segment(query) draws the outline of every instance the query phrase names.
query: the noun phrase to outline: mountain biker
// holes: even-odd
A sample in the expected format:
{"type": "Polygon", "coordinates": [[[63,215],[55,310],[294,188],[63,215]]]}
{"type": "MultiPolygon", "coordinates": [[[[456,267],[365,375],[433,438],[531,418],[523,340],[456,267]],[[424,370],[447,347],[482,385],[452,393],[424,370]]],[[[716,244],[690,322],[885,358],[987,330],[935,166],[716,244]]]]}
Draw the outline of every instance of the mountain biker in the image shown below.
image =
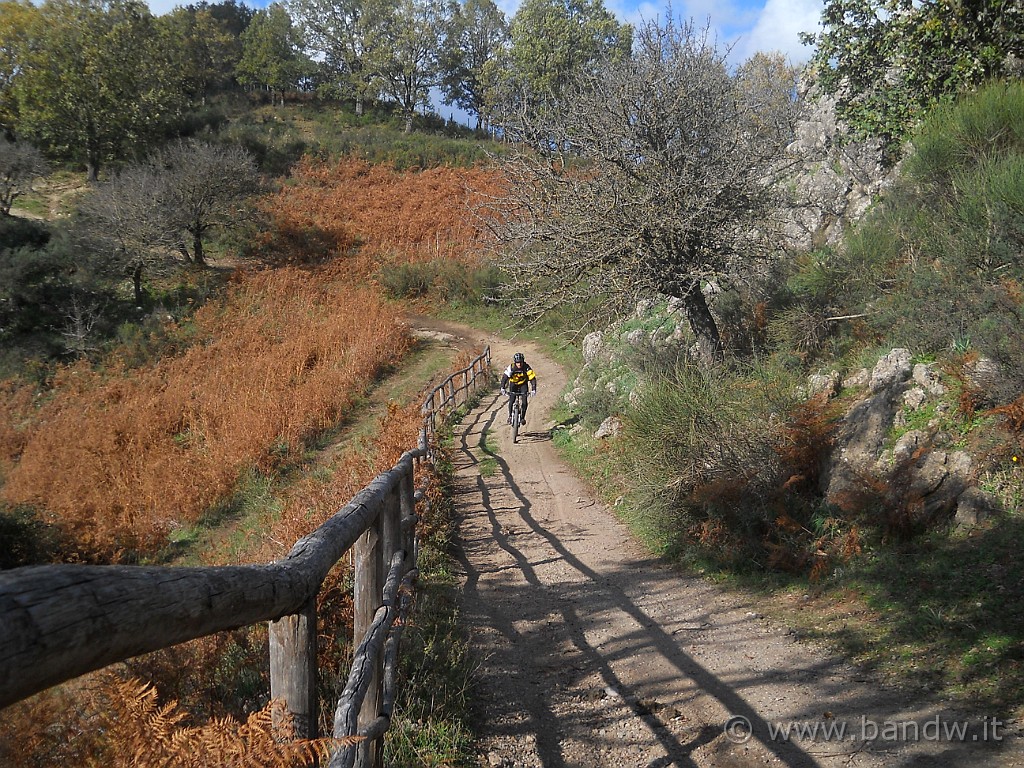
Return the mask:
{"type": "MultiPolygon", "coordinates": [[[[511,423],[514,397],[527,391],[529,386],[532,395],[536,395],[537,389],[537,379],[532,367],[526,362],[524,354],[517,351],[513,356],[512,363],[506,368],[501,377],[501,394],[509,396],[508,405],[508,423],[511,423]]],[[[522,407],[521,422],[525,425],[529,398],[522,398],[522,407]]]]}

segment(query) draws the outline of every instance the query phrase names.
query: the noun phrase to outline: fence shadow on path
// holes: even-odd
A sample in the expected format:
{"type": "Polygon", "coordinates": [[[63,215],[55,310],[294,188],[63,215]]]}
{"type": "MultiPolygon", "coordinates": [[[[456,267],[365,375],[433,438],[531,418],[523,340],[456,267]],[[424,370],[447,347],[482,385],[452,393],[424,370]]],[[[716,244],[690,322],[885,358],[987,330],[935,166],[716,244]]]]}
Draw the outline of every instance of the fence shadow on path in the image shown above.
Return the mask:
{"type": "MultiPolygon", "coordinates": [[[[507,462],[491,449],[477,444],[477,448],[496,461],[503,481],[518,503],[517,517],[535,534],[544,538],[557,557],[574,568],[601,593],[599,599],[628,615],[645,628],[642,643],[646,648],[633,648],[635,652],[657,652],[707,693],[716,697],[731,714],[747,717],[756,731],[768,729],[756,712],[728,685],[719,680],[691,657],[680,650],[678,644],[606,576],[596,573],[572,554],[554,534],[538,522],[531,513],[532,503],[516,482],[507,462]]],[[[587,667],[598,670],[606,686],[618,692],[637,717],[644,722],[668,755],[663,765],[696,766],[690,756],[694,750],[720,736],[725,723],[705,725],[689,742],[681,743],[641,702],[641,697],[618,677],[609,659],[588,641],[583,630],[587,623],[580,611],[596,608],[593,600],[578,606],[573,599],[558,600],[562,620],[569,629],[572,644],[583,658],[587,667]]],[[[536,572],[535,564],[519,549],[500,523],[485,478],[477,476],[476,489],[490,525],[492,538],[513,560],[529,589],[548,591],[536,572]]],[[[565,765],[557,732],[552,726],[555,716],[540,693],[525,702],[540,756],[546,768],[558,768],[565,765]]],[[[817,765],[797,744],[773,744],[769,747],[784,764],[793,768],[817,765]]],[[[470,440],[481,432],[477,427],[494,429],[495,412],[480,412],[460,438],[460,458],[471,453],[470,440]]],[[[491,609],[490,616],[494,627],[512,643],[521,643],[523,639],[507,613],[491,609]]],[[[466,574],[465,591],[476,597],[480,605],[488,605],[477,592],[480,574],[463,552],[458,556],[466,574]]]]}
{"type": "MultiPolygon", "coordinates": [[[[725,681],[681,647],[681,639],[654,619],[630,596],[642,585],[680,579],[655,558],[644,561],[631,560],[611,572],[597,572],[569,549],[565,541],[536,518],[529,492],[520,487],[508,463],[480,437],[495,427],[496,412],[486,407],[472,412],[465,422],[454,463],[465,470],[480,462],[472,453],[478,450],[499,469],[490,482],[479,474],[460,487],[465,501],[474,506],[478,524],[487,527],[487,536],[478,534],[475,541],[463,540],[458,558],[465,573],[465,597],[486,614],[486,621],[511,647],[529,647],[535,655],[527,662],[549,685],[532,684],[517,705],[524,716],[511,726],[509,735],[533,736],[543,767],[567,767],[550,689],[567,675],[598,672],[605,686],[619,693],[634,715],[642,721],[667,755],[647,766],[695,766],[693,752],[720,737],[728,722],[741,717],[749,726],[751,734],[780,764],[793,768],[821,765],[886,746],[861,742],[831,746],[827,752],[806,748],[796,741],[771,737],[774,724],[768,722],[739,691],[772,682],[815,685],[815,709],[797,713],[807,721],[819,719],[833,697],[843,696],[844,717],[879,717],[879,713],[895,711],[891,695],[864,685],[864,691],[851,695],[841,659],[821,661],[796,669],[766,669],[725,681]],[[720,722],[707,722],[681,740],[644,703],[644,693],[623,680],[615,667],[626,659],[655,654],[674,671],[674,679],[647,680],[644,686],[689,687],[691,694],[713,698],[725,713],[720,722]],[[599,626],[600,616],[615,610],[631,618],[638,627],[610,648],[587,639],[599,626]],[[544,658],[557,650],[548,637],[529,638],[516,625],[542,626],[552,618],[565,627],[574,658],[544,658]],[[483,568],[471,562],[470,550],[491,542],[501,549],[512,564],[483,568]],[[545,583],[539,571],[557,561],[578,572],[577,584],[545,583]],[[517,542],[524,536],[539,537],[544,543],[544,557],[530,556],[517,542]],[[494,498],[501,482],[515,500],[511,503],[494,498]],[[500,573],[504,581],[483,585],[483,578],[500,573]]],[[[972,765],[970,746],[947,744],[927,756],[893,755],[892,763],[875,754],[876,764],[972,765]]],[[[723,625],[711,607],[688,606],[687,623],[723,625]]],[[[980,742],[976,726],[963,740],[980,742]]],[[[745,632],[739,619],[725,631],[745,632]]],[[[741,752],[734,756],[743,764],[741,752]]]]}

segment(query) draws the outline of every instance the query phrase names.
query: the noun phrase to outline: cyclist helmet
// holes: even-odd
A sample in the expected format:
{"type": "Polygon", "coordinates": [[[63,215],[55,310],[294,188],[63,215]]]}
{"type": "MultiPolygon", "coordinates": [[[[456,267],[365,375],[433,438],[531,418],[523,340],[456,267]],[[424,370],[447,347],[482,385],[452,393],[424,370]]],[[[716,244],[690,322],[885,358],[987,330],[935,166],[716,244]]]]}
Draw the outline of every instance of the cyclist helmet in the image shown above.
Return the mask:
{"type": "Polygon", "coordinates": [[[513,356],[513,364],[525,363],[525,358],[524,354],[520,352],[516,352],[513,356]]]}

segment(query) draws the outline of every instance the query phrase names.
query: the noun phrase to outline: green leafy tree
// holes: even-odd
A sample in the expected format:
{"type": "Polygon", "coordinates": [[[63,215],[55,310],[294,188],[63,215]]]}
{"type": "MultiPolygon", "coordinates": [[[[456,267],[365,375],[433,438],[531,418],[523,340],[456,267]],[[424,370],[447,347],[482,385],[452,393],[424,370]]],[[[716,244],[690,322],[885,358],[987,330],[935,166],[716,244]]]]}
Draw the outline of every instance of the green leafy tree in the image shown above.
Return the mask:
{"type": "Polygon", "coordinates": [[[235,0],[221,0],[220,2],[210,3],[203,0],[201,2],[188,5],[186,9],[194,13],[207,10],[213,18],[222,25],[232,37],[238,39],[249,25],[255,13],[253,9],[246,5],[235,0]]]}
{"type": "Polygon", "coordinates": [[[601,0],[525,0],[512,19],[510,27],[511,45],[509,55],[512,76],[524,87],[534,94],[557,94],[577,71],[587,65],[600,60],[621,61],[629,57],[632,44],[632,26],[619,22],[604,6],[601,0]]]}
{"type": "Polygon", "coordinates": [[[178,7],[158,20],[169,40],[174,62],[174,69],[181,79],[185,91],[190,98],[203,104],[211,93],[222,90],[229,85],[241,56],[241,44],[239,38],[233,35],[226,22],[217,19],[208,8],[192,9],[178,7]]]}
{"type": "Polygon", "coordinates": [[[953,99],[960,91],[1019,66],[1024,54],[1024,8],[1018,0],[826,0],[819,34],[802,34],[802,42],[816,46],[811,62],[813,76],[824,92],[836,97],[838,116],[850,125],[852,138],[878,137],[893,149],[936,103],[953,99]]]}
{"type": "Polygon", "coordinates": [[[178,80],[170,65],[170,55],[145,4],[132,0],[48,0],[34,17],[30,47],[15,85],[19,112],[18,131],[53,156],[85,162],[90,180],[97,180],[101,164],[139,150],[159,138],[165,125],[179,113],[183,102],[178,80]]]}
{"type": "Polygon", "coordinates": [[[257,12],[242,37],[243,50],[241,59],[236,69],[236,77],[243,86],[264,89],[280,96],[282,105],[286,91],[296,90],[302,81],[312,70],[312,63],[302,52],[303,46],[299,33],[285,7],[279,3],[272,3],[266,10],[257,12]]]}
{"type": "Polygon", "coordinates": [[[24,71],[30,40],[30,34],[37,9],[28,0],[3,0],[0,4],[0,130],[7,134],[8,139],[13,137],[17,113],[17,105],[14,88],[17,76],[24,71]]]}
{"type": "Polygon", "coordinates": [[[452,22],[442,62],[446,103],[455,105],[477,116],[479,129],[485,115],[487,100],[488,73],[494,71],[508,41],[508,24],[504,15],[492,0],[464,0],[463,4],[454,6],[452,22]]]}
{"type": "Polygon", "coordinates": [[[372,75],[367,66],[369,55],[366,36],[366,23],[363,0],[289,0],[288,9],[302,33],[308,51],[321,59],[325,68],[334,82],[338,84],[344,96],[354,98],[356,115],[363,115],[365,102],[374,96],[372,84],[372,75]]]}
{"type": "Polygon", "coordinates": [[[541,112],[505,116],[504,126],[516,140],[503,161],[509,183],[509,196],[495,204],[491,219],[503,249],[498,259],[508,274],[516,315],[529,321],[551,310],[578,312],[584,324],[602,322],[631,310],[641,298],[673,297],[678,299],[695,337],[699,357],[712,361],[723,353],[717,325],[703,289],[712,281],[720,284],[773,251],[772,229],[781,205],[772,182],[784,171],[784,148],[791,140],[796,112],[793,72],[753,65],[732,75],[723,54],[691,25],[679,25],[670,18],[661,25],[651,22],[640,28],[633,57],[580,69],[563,87],[564,97],[541,112]]]}
{"type": "Polygon", "coordinates": [[[372,12],[368,9],[367,37],[368,47],[372,54],[371,67],[381,92],[398,104],[404,116],[406,133],[411,131],[413,118],[418,107],[429,106],[431,89],[441,84],[440,56],[451,18],[450,7],[445,0],[372,0],[372,12]]]}

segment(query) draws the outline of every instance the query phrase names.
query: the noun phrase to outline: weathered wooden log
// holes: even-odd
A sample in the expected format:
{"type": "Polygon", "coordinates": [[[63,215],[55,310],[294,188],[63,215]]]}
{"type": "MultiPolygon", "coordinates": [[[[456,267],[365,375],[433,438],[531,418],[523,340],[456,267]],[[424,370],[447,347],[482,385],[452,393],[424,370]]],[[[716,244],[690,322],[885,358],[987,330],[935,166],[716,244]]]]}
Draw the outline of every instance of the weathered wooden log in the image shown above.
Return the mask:
{"type": "MultiPolygon", "coordinates": [[[[382,563],[378,560],[376,584],[371,591],[386,602],[373,616],[360,648],[366,647],[359,665],[379,667],[380,646],[389,627],[384,697],[387,714],[373,719],[361,729],[375,736],[388,724],[393,703],[393,678],[401,627],[394,627],[398,584],[402,575],[415,566],[419,542],[408,539],[415,527],[414,501],[425,500],[422,488],[412,494],[414,465],[429,458],[438,415],[456,408],[458,392],[478,388],[491,363],[489,346],[462,372],[454,374],[430,393],[423,406],[424,423],[416,450],[407,452],[393,469],[380,475],[321,527],[295,544],[285,559],[267,565],[194,568],[111,566],[38,566],[0,572],[0,708],[56,684],[115,662],[195,638],[264,621],[272,621],[272,690],[285,697],[299,724],[306,722],[307,735],[316,735],[315,675],[316,595],[329,570],[377,520],[390,495],[400,494],[384,526],[394,555],[381,596],[382,563]],[[456,377],[462,374],[465,386],[456,389],[456,377]]],[[[354,668],[349,678],[365,676],[354,668]]]]}
{"type": "MultiPolygon", "coordinates": [[[[418,569],[414,569],[406,573],[399,590],[397,615],[389,631],[384,651],[383,693],[381,704],[381,714],[389,720],[393,714],[397,697],[398,659],[401,637],[411,608],[413,587],[419,575],[418,569]]],[[[362,735],[370,736],[370,732],[362,735]]]]}
{"type": "Polygon", "coordinates": [[[345,507],[316,530],[296,543],[287,557],[270,565],[191,568],[162,567],[57,565],[24,567],[0,572],[0,708],[78,675],[125,659],[199,637],[297,613],[314,597],[327,573],[376,517],[386,495],[398,484],[405,466],[380,474],[345,507]]]}
{"type": "MultiPolygon", "coordinates": [[[[378,688],[380,671],[378,661],[385,632],[393,618],[394,609],[390,606],[380,606],[364,638],[358,647],[346,686],[339,700],[335,716],[333,733],[336,739],[348,735],[355,735],[377,719],[378,688]],[[362,721],[361,716],[369,702],[375,704],[371,714],[362,721]]],[[[334,754],[328,768],[350,768],[357,763],[364,765],[371,764],[375,756],[372,742],[365,741],[351,747],[343,747],[334,754]]]]}
{"type": "MultiPolygon", "coordinates": [[[[348,680],[338,702],[335,713],[333,735],[337,738],[362,733],[379,716],[380,688],[380,655],[386,637],[398,614],[398,592],[407,570],[405,551],[398,551],[392,558],[383,589],[376,592],[378,599],[372,618],[357,637],[363,637],[355,652],[348,680]]],[[[350,768],[355,764],[373,764],[372,742],[368,740],[354,747],[342,748],[332,757],[330,768],[350,768]]]]}
{"type": "MultiPolygon", "coordinates": [[[[360,652],[367,647],[366,640],[359,641],[372,631],[381,600],[384,577],[382,557],[383,547],[378,517],[378,523],[370,527],[356,544],[355,555],[353,629],[354,641],[357,646],[352,673],[360,682],[357,699],[361,702],[361,707],[356,707],[357,727],[349,732],[354,735],[360,726],[377,715],[380,695],[380,671],[377,655],[361,659],[360,652]]],[[[357,764],[361,766],[374,766],[376,762],[377,747],[374,742],[362,742],[355,747],[357,764]]],[[[335,721],[335,733],[338,727],[335,721]]]]}
{"type": "Polygon", "coordinates": [[[319,701],[317,689],[317,617],[315,597],[299,612],[270,623],[269,639],[271,698],[283,700],[292,720],[294,736],[300,739],[314,739],[318,737],[319,701]]]}

